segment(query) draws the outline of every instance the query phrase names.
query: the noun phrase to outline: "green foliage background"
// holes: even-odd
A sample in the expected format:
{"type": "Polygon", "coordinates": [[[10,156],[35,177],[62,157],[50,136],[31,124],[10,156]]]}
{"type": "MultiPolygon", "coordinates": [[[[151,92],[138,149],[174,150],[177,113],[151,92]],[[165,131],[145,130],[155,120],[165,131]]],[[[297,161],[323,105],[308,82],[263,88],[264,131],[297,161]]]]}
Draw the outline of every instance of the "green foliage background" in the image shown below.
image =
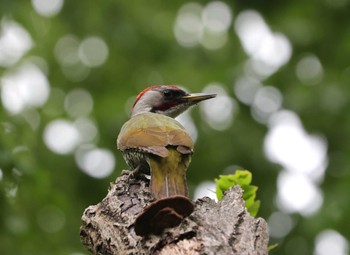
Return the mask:
{"type": "MultiPolygon", "coordinates": [[[[83,88],[91,93],[94,101],[94,108],[91,115],[99,130],[97,145],[114,151],[117,162],[115,171],[108,178],[96,179],[88,176],[79,170],[72,155],[59,155],[50,151],[43,142],[43,131],[47,123],[58,118],[70,118],[63,109],[63,99],[52,89],[48,103],[37,110],[40,116],[40,123],[37,130],[33,130],[25,119],[25,114],[11,115],[1,105],[0,110],[0,168],[4,176],[0,180],[0,255],[88,254],[81,245],[79,239],[80,217],[87,206],[99,202],[105,195],[109,185],[126,166],[119,152],[115,151],[115,140],[120,127],[128,118],[125,103],[147,85],[160,84],[182,84],[193,92],[199,92],[209,83],[214,81],[223,83],[227,92],[234,98],[233,84],[243,69],[243,64],[247,57],[233,29],[228,34],[228,42],[221,49],[212,51],[202,47],[184,48],[177,43],[173,33],[174,22],[179,8],[188,1],[65,1],[62,11],[56,16],[49,18],[39,16],[34,10],[30,1],[18,0],[0,0],[0,17],[13,19],[24,27],[30,34],[35,44],[25,57],[37,56],[46,60],[51,88],[59,88],[65,93],[75,88],[83,88]],[[105,64],[92,70],[83,81],[75,82],[67,80],[54,56],[54,49],[58,39],[67,34],[72,34],[81,39],[94,35],[101,37],[108,45],[109,55],[105,64]],[[64,225],[59,231],[46,232],[41,225],[55,224],[56,218],[51,219],[50,215],[56,215],[63,211],[64,225]],[[16,191],[14,197],[9,194],[9,190],[16,191]],[[23,145],[26,150],[14,150],[23,145]],[[54,208],[62,210],[57,213],[54,208]]],[[[234,17],[241,11],[248,9],[256,10],[262,15],[273,31],[283,32],[289,39],[293,48],[293,54],[289,62],[263,83],[275,85],[283,95],[283,107],[297,112],[308,132],[321,134],[327,139],[329,164],[321,186],[324,197],[323,206],[316,214],[306,218],[297,214],[291,215],[295,226],[285,238],[270,241],[280,243],[272,254],[312,254],[315,236],[324,229],[333,228],[349,239],[350,222],[347,217],[350,212],[350,203],[347,196],[350,182],[350,148],[349,144],[350,126],[349,104],[350,94],[350,57],[349,0],[335,1],[340,5],[330,4],[331,0],[309,1],[225,1],[232,9],[234,17]],[[317,55],[324,68],[323,81],[314,86],[306,86],[299,81],[295,73],[296,63],[309,52],[317,55]],[[336,108],[329,91],[336,89],[341,94],[342,102],[336,108]]],[[[255,121],[250,112],[250,107],[241,103],[232,127],[222,132],[211,129],[201,118],[198,109],[193,109],[192,114],[199,133],[194,157],[188,175],[191,190],[203,180],[214,180],[227,166],[238,165],[253,172],[253,184],[259,187],[257,197],[261,202],[259,216],[267,219],[277,208],[275,204],[276,179],[281,167],[267,160],[262,149],[267,127],[255,121]]],[[[7,68],[0,68],[0,77],[6,72],[7,68]]],[[[201,1],[204,5],[210,1],[201,1]]]]}

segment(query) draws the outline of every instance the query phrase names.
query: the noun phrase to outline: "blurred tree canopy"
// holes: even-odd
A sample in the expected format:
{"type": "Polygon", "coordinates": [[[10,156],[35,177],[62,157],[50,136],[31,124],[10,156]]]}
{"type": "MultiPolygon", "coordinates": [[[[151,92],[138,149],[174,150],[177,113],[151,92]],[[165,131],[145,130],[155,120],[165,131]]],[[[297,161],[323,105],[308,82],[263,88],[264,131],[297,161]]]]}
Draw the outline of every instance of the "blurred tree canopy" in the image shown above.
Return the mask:
{"type": "Polygon", "coordinates": [[[194,108],[179,119],[196,139],[195,153],[188,172],[188,180],[192,196],[200,194],[214,195],[213,181],[218,175],[232,173],[237,169],[249,169],[253,174],[253,184],[259,187],[257,197],[261,202],[260,216],[269,222],[272,243],[280,243],[271,254],[348,254],[350,202],[347,197],[350,181],[350,117],[348,113],[350,94],[350,57],[349,0],[295,1],[106,1],[80,1],[46,0],[19,1],[1,0],[0,5],[0,229],[0,254],[67,254],[71,255],[88,254],[79,242],[80,217],[87,206],[99,202],[105,195],[109,186],[126,166],[114,143],[121,125],[128,119],[131,106],[138,92],[153,84],[177,84],[192,92],[211,91],[219,94],[217,99],[194,108]]]}

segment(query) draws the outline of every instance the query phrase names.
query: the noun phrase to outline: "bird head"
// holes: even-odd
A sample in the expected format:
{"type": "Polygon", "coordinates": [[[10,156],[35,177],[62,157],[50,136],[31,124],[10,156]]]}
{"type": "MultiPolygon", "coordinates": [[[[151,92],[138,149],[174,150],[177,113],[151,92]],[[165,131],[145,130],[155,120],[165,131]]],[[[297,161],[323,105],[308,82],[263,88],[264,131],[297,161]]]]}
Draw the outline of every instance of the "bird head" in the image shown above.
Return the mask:
{"type": "Polygon", "coordinates": [[[138,95],[134,104],[132,108],[132,116],[134,116],[141,113],[150,112],[161,114],[174,118],[183,112],[191,106],[196,104],[201,101],[212,98],[216,97],[216,94],[212,94],[198,93],[190,94],[176,86],[172,85],[161,85],[157,86],[152,86],[145,89],[138,95]]]}

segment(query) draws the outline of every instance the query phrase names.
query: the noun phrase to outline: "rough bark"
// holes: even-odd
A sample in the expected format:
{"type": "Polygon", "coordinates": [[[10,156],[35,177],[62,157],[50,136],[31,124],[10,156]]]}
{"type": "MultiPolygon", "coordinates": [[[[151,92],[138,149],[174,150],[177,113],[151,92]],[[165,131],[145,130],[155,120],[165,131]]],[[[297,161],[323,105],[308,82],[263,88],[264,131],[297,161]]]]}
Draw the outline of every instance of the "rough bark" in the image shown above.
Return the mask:
{"type": "Polygon", "coordinates": [[[242,189],[238,186],[231,188],[218,203],[208,198],[199,199],[195,203],[195,210],[189,217],[185,218],[179,226],[172,228],[165,229],[161,235],[151,235],[144,237],[136,236],[134,229],[134,220],[152,200],[148,187],[148,180],[136,180],[124,173],[112,184],[106,197],[98,205],[90,206],[84,211],[80,233],[82,244],[94,255],[135,254],[164,254],[168,255],[177,254],[237,254],[241,255],[250,254],[257,254],[262,255],[267,254],[268,237],[267,224],[262,218],[252,218],[247,211],[242,196],[242,189]]]}

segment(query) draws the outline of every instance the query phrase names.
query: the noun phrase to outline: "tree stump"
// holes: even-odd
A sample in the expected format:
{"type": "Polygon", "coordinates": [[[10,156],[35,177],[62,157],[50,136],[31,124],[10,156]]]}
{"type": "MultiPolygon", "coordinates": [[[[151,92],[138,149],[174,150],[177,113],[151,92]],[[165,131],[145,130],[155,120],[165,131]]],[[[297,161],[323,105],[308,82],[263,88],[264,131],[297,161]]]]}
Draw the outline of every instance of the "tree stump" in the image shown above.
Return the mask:
{"type": "Polygon", "coordinates": [[[252,218],[245,208],[245,203],[242,197],[243,191],[239,186],[235,186],[225,193],[223,199],[218,202],[206,197],[196,201],[194,212],[188,217],[183,220],[179,226],[165,229],[160,235],[150,235],[143,237],[136,235],[134,229],[134,223],[136,218],[153,199],[148,188],[149,183],[147,179],[135,179],[128,173],[124,172],[110,187],[108,194],[98,205],[89,206],[84,212],[80,232],[81,243],[93,254],[98,255],[160,254],[169,255],[175,254],[179,255],[186,254],[229,254],[250,255],[257,254],[262,255],[267,254],[268,238],[267,224],[263,218],[252,218]]]}

